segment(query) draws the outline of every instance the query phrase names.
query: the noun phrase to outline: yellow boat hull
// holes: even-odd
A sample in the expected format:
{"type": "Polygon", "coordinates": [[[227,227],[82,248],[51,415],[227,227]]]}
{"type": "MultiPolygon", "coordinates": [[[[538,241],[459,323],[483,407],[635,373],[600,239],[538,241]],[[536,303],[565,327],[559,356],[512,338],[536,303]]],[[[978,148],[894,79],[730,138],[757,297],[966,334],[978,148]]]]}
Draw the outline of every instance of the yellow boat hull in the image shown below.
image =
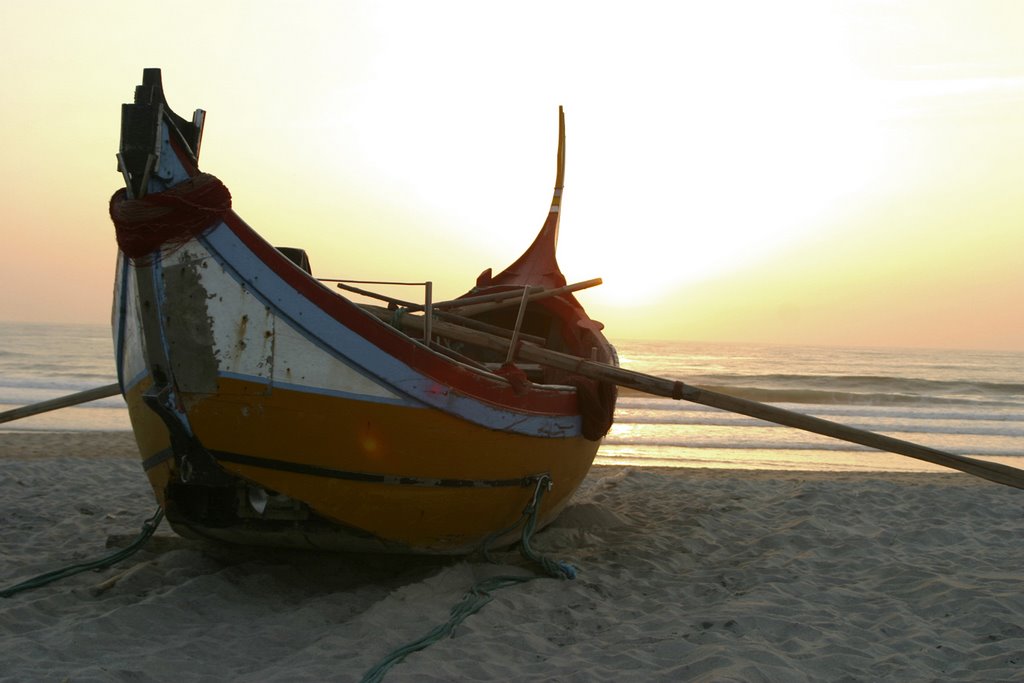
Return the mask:
{"type": "MultiPolygon", "coordinates": [[[[476,549],[497,531],[516,525],[531,499],[538,476],[549,475],[552,485],[542,500],[537,526],[544,526],[560,512],[591,466],[599,444],[581,437],[554,439],[496,432],[431,410],[377,404],[285,390],[262,395],[259,387],[225,379],[227,393],[195,400],[189,414],[196,436],[224,469],[245,483],[234,501],[243,508],[250,500],[249,491],[271,492],[305,504],[313,514],[337,526],[311,533],[305,514],[284,520],[277,530],[254,531],[255,523],[217,527],[190,518],[167,500],[168,486],[183,476],[170,453],[170,436],[162,421],[141,399],[145,386],[141,384],[128,395],[129,413],[147,474],[158,500],[168,508],[168,519],[179,533],[240,541],[360,550],[438,553],[465,553],[476,549]]],[[[516,540],[518,531],[514,529],[490,541],[498,545],[516,540]]]]}

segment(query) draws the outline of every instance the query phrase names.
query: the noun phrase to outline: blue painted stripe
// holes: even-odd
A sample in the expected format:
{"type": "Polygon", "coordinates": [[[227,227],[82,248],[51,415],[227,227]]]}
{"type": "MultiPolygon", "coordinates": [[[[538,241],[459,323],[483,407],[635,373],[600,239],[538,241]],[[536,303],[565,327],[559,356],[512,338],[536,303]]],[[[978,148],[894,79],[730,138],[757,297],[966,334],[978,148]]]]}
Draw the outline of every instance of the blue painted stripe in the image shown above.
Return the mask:
{"type": "Polygon", "coordinates": [[[249,250],[228,227],[222,224],[200,239],[211,255],[235,281],[245,286],[246,292],[255,298],[303,335],[305,339],[325,353],[370,381],[383,385],[393,392],[403,397],[402,404],[421,407],[425,404],[353,359],[353,356],[364,357],[376,352],[385,361],[393,358],[336,321],[306,299],[300,296],[249,250]],[[324,338],[328,331],[338,332],[339,327],[344,332],[330,341],[324,338]],[[288,301],[289,296],[298,304],[288,301]]]}
{"type": "Polygon", "coordinates": [[[150,374],[148,369],[143,369],[125,383],[123,387],[123,392],[126,393],[138,384],[150,374]]]}
{"type": "Polygon", "coordinates": [[[427,408],[427,406],[420,404],[413,405],[399,397],[393,398],[358,393],[294,383],[284,382],[276,380],[271,381],[264,377],[231,372],[222,372],[217,375],[225,378],[272,386],[276,389],[286,390],[309,394],[340,398],[359,401],[417,408],[427,408]]]}
{"type": "Polygon", "coordinates": [[[457,392],[420,373],[359,335],[321,309],[314,303],[298,293],[261,260],[225,225],[221,224],[206,234],[201,240],[226,271],[252,294],[316,345],[350,367],[405,397],[413,404],[426,405],[488,428],[550,438],[579,436],[581,429],[580,416],[555,416],[524,413],[485,403],[457,392]]]}

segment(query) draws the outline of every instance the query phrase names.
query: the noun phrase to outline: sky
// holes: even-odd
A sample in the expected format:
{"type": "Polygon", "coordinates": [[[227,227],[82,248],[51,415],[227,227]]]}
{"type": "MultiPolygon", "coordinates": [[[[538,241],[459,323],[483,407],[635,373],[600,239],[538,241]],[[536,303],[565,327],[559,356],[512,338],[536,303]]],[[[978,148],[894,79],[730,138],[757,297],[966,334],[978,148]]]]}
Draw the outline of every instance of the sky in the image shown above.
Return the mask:
{"type": "Polygon", "coordinates": [[[565,106],[568,145],[558,260],[570,283],[600,277],[605,283],[578,296],[611,338],[826,345],[1024,350],[1024,7],[1022,2],[989,0],[706,2],[374,2],[334,1],[232,2],[180,0],[172,5],[104,0],[37,0],[31,3],[0,1],[0,235],[0,321],[108,322],[116,247],[106,203],[121,182],[115,166],[121,102],[129,102],[144,67],[160,67],[171,108],[188,119],[196,107],[208,111],[200,165],[228,185],[238,213],[275,245],[304,247],[319,277],[433,281],[436,299],[462,295],[483,269],[506,267],[531,242],[546,216],[554,180],[558,105],[565,106]]]}

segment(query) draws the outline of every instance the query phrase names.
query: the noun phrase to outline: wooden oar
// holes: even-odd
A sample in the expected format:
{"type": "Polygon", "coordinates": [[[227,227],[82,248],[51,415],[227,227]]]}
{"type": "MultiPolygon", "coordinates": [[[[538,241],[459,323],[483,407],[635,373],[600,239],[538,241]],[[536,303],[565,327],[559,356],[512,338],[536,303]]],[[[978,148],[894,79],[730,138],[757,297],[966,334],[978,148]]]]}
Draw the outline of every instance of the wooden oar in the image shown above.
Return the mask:
{"type": "MultiPolygon", "coordinates": [[[[434,314],[437,318],[451,322],[455,324],[474,329],[476,329],[509,339],[513,338],[513,331],[494,325],[486,323],[470,318],[444,311],[435,311],[434,314]]],[[[520,330],[519,333],[519,340],[525,341],[542,346],[546,345],[546,339],[538,335],[528,334],[520,330]]]]}
{"type": "MultiPolygon", "coordinates": [[[[566,294],[601,285],[603,282],[600,277],[560,287],[547,289],[539,286],[510,290],[489,294],[442,301],[431,303],[435,314],[444,311],[463,316],[473,315],[499,308],[520,304],[525,292],[529,301],[566,294]]],[[[337,288],[386,302],[391,306],[404,308],[409,311],[422,311],[425,306],[353,286],[344,281],[322,278],[321,282],[335,282],[337,288]]],[[[408,283],[381,283],[385,284],[410,284],[408,283]]]]}
{"type": "MultiPolygon", "coordinates": [[[[434,309],[445,309],[464,316],[468,316],[499,308],[519,305],[523,297],[523,289],[516,289],[503,292],[434,303],[434,309]]],[[[534,287],[528,288],[528,300],[532,301],[574,292],[601,285],[603,280],[596,278],[560,287],[548,289],[534,287]]]]}
{"type": "Polygon", "coordinates": [[[462,298],[435,302],[435,309],[461,309],[471,305],[484,304],[501,304],[515,301],[517,303],[521,300],[524,290],[530,295],[539,294],[548,291],[553,292],[549,296],[554,294],[556,290],[547,290],[540,286],[531,286],[488,294],[464,297],[462,298]]]}
{"type": "Polygon", "coordinates": [[[119,385],[115,383],[37,403],[10,410],[0,413],[0,423],[11,421],[58,409],[112,396],[120,393],[119,385]]]}
{"type": "MultiPolygon", "coordinates": [[[[356,287],[343,282],[335,281],[338,288],[364,296],[387,302],[392,305],[409,309],[422,310],[423,306],[421,305],[399,299],[368,290],[356,287]]],[[[325,279],[320,281],[334,281],[325,279]]]]}
{"type": "MultiPolygon", "coordinates": [[[[925,446],[761,403],[695,387],[682,382],[641,373],[522,343],[514,354],[518,358],[568,371],[597,380],[635,389],[645,393],[693,402],[885,451],[903,455],[957,470],[1001,484],[1024,489],[1024,471],[998,463],[952,454],[925,446]]],[[[434,334],[500,351],[509,349],[508,340],[475,330],[470,330],[450,323],[436,322],[434,326],[434,334]]],[[[402,323],[415,328],[422,320],[414,316],[405,316],[402,323]]]]}

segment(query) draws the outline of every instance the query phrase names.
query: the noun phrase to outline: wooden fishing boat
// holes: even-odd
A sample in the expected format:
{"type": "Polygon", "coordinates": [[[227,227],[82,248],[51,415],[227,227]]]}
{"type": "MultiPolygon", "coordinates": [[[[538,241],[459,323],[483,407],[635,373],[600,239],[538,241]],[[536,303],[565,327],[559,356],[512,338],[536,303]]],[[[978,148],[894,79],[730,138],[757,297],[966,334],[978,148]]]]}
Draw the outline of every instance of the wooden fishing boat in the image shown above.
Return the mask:
{"type": "Polygon", "coordinates": [[[388,300],[388,307],[360,304],[329,281],[314,278],[303,250],[274,248],[232,211],[230,193],[218,179],[198,169],[204,114],[198,109],[190,122],[168,108],[158,69],[147,69],[131,103],[123,105],[119,167],[126,184],[109,202],[119,248],[113,316],[118,375],[145,471],[157,498],[177,533],[239,542],[395,552],[466,553],[486,542],[500,544],[516,539],[514,527],[541,485],[550,488],[539,507],[538,527],[554,519],[587,473],[614,412],[615,385],[556,369],[517,362],[517,349],[539,347],[616,365],[615,351],[571,292],[596,281],[568,286],[555,257],[564,164],[564,123],[561,112],[556,186],[548,217],[532,244],[510,267],[495,275],[487,269],[465,295],[442,303],[388,300]]]}

